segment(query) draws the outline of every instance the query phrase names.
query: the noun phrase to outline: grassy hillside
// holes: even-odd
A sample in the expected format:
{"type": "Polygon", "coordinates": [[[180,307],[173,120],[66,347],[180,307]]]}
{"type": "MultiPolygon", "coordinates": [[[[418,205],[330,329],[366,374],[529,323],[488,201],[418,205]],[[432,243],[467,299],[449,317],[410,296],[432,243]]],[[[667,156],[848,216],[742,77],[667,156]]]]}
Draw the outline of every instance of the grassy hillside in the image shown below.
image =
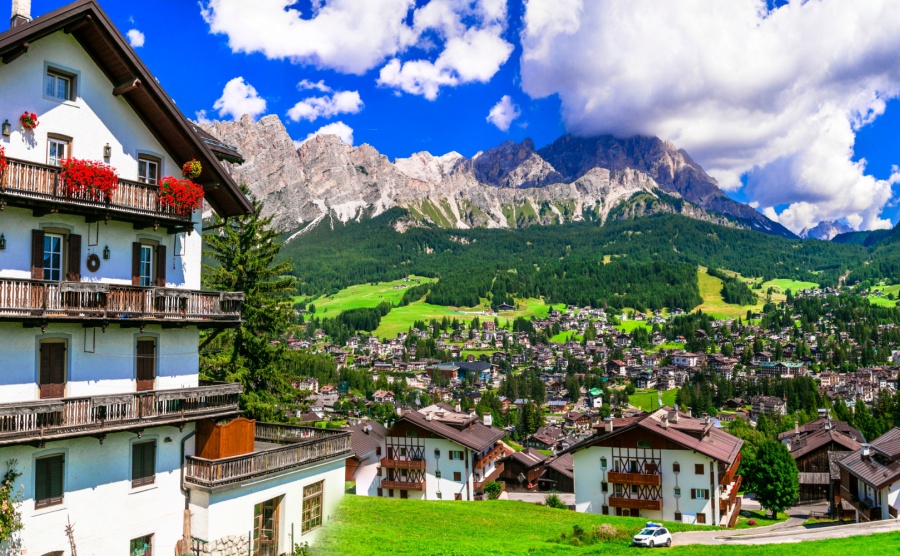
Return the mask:
{"type": "Polygon", "coordinates": [[[332,295],[322,296],[308,302],[315,305],[317,316],[329,318],[337,316],[344,311],[357,308],[375,308],[379,303],[387,301],[395,305],[404,295],[406,288],[396,289],[399,285],[410,287],[418,285],[415,281],[417,280],[423,284],[435,281],[431,278],[411,276],[409,282],[402,279],[386,282],[360,284],[348,287],[332,295]]]}
{"type": "Polygon", "coordinates": [[[732,319],[744,316],[748,310],[760,311],[763,306],[763,300],[759,299],[755,305],[739,305],[729,304],[724,301],[721,292],[723,284],[722,280],[707,273],[705,267],[698,267],[698,282],[700,293],[703,303],[694,309],[703,312],[718,318],[732,319]]]}
{"type": "MultiPolygon", "coordinates": [[[[629,403],[648,412],[659,408],[658,399],[658,393],[656,389],[637,390],[633,395],[629,396],[629,403]]],[[[662,398],[664,406],[674,406],[677,390],[673,389],[663,392],[662,398]]]]}
{"type": "MultiPolygon", "coordinates": [[[[511,555],[528,554],[551,555],[634,555],[637,550],[629,546],[628,538],[642,527],[646,520],[638,518],[620,518],[578,513],[519,502],[503,501],[468,503],[405,500],[352,496],[346,496],[333,520],[326,526],[312,551],[314,555],[364,556],[385,554],[427,556],[511,555]],[[563,533],[571,536],[574,525],[588,531],[601,524],[609,524],[623,531],[620,539],[583,546],[558,542],[563,533]]],[[[661,553],[676,556],[774,556],[788,553],[794,556],[869,556],[873,554],[897,554],[900,549],[900,532],[873,536],[783,545],[740,546],[676,546],[661,553]]],[[[667,525],[674,531],[698,530],[702,527],[673,523],[667,525]]]]}

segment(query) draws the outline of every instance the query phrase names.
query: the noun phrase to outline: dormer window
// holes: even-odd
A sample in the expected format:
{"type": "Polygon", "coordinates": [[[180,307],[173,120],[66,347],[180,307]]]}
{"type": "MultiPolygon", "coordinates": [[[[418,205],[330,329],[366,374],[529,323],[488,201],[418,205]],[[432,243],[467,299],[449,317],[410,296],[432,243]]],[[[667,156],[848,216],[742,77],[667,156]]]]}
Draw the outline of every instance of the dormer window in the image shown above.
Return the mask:
{"type": "Polygon", "coordinates": [[[70,101],[75,99],[75,80],[76,76],[72,73],[48,66],[46,69],[44,87],[44,94],[45,98],[60,101],[70,101]]]}

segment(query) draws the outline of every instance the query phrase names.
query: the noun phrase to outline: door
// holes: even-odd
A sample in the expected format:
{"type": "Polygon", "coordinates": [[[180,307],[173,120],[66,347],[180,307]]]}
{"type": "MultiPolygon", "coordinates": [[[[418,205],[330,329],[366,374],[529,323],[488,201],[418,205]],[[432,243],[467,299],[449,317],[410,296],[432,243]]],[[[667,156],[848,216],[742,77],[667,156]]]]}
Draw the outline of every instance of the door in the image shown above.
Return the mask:
{"type": "Polygon", "coordinates": [[[256,505],[254,509],[254,528],[253,551],[254,556],[278,556],[278,530],[280,503],[280,498],[275,498],[256,505]]]}
{"type": "Polygon", "coordinates": [[[153,390],[155,386],[156,360],[156,345],[155,340],[151,339],[137,340],[137,354],[136,369],[137,391],[144,391],[153,390]]]}
{"type": "Polygon", "coordinates": [[[42,343],[40,349],[40,366],[39,379],[40,399],[62,398],[65,394],[65,353],[66,347],[65,343],[60,342],[48,343],[42,343]]]}

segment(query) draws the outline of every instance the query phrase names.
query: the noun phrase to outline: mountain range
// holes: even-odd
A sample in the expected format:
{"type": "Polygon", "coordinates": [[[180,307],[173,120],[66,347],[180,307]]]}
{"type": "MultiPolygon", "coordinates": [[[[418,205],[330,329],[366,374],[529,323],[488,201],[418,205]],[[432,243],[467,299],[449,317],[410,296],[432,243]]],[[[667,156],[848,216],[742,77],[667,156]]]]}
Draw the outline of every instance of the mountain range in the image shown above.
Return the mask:
{"type": "MultiPolygon", "coordinates": [[[[616,138],[611,136],[584,138],[566,135],[538,150],[529,138],[519,143],[509,141],[468,158],[454,152],[436,156],[425,151],[392,161],[369,145],[351,146],[330,135],[318,135],[300,144],[294,143],[278,116],[271,115],[256,121],[247,116],[237,121],[202,124],[204,129],[221,141],[238,147],[246,162],[230,167],[232,174],[262,200],[275,225],[284,232],[304,231],[329,219],[343,222],[376,216],[395,206],[406,209],[411,217],[394,225],[401,229],[410,226],[434,225],[444,228],[514,228],[537,224],[547,225],[586,220],[599,222],[660,213],[675,213],[726,226],[749,229],[785,237],[798,236],[747,205],[727,197],[714,180],[685,151],[655,137],[616,138]]],[[[843,231],[833,222],[830,228],[807,230],[809,237],[833,236],[843,231]]]]}

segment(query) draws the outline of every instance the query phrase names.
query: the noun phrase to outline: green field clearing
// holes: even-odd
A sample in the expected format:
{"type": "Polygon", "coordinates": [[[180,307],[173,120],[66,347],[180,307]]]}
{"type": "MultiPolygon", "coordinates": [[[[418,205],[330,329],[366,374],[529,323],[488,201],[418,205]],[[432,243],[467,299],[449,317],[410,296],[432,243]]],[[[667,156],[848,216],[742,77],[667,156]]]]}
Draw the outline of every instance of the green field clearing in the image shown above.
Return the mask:
{"type": "MultiPolygon", "coordinates": [[[[881,285],[870,287],[869,290],[870,294],[876,290],[880,290],[885,296],[893,292],[895,299],[900,295],[900,284],[887,286],[881,285]]],[[[871,296],[868,297],[870,304],[887,307],[897,307],[897,300],[891,300],[884,297],[879,297],[871,296]]]]}
{"type": "MultiPolygon", "coordinates": [[[[381,282],[373,284],[361,284],[348,287],[331,296],[324,296],[316,299],[311,302],[316,308],[316,315],[322,318],[336,317],[342,312],[350,309],[361,308],[375,308],[379,303],[387,301],[393,304],[398,303],[407,289],[395,289],[396,286],[404,285],[411,287],[419,285],[412,280],[419,280],[423,283],[430,283],[435,279],[416,276],[411,276],[410,281],[398,280],[387,282],[381,282]]],[[[295,298],[296,301],[303,298],[295,298]]]]}
{"type": "MultiPolygon", "coordinates": [[[[648,412],[659,408],[657,389],[639,389],[633,395],[629,396],[629,403],[648,412]]],[[[677,393],[677,389],[662,391],[663,405],[670,406],[674,406],[677,393]]]]}
{"type": "MultiPolygon", "coordinates": [[[[747,310],[760,311],[763,306],[763,300],[761,299],[754,305],[746,305],[744,306],[725,303],[721,294],[722,284],[722,280],[709,275],[705,267],[698,267],[698,282],[700,293],[703,303],[695,308],[694,311],[701,311],[717,318],[730,319],[746,316],[747,310]]],[[[774,280],[771,282],[776,282],[779,280],[774,280]]]]}
{"type": "Polygon", "coordinates": [[[814,289],[820,287],[817,283],[786,279],[775,279],[762,283],[762,290],[753,290],[761,292],[764,296],[770,287],[775,289],[771,298],[776,301],[784,301],[786,298],[786,292],[789,288],[793,293],[806,289],[814,289]]]}
{"type": "Polygon", "coordinates": [[[619,324],[615,326],[618,330],[628,333],[630,333],[639,328],[645,328],[649,330],[653,327],[645,321],[627,320],[628,321],[623,321],[619,324]]]}
{"type": "Polygon", "coordinates": [[[550,338],[551,342],[559,343],[563,343],[567,342],[571,339],[577,342],[581,342],[583,338],[583,335],[578,334],[571,330],[567,330],[559,333],[550,338]]]}
{"type": "MultiPolygon", "coordinates": [[[[508,501],[462,502],[405,500],[373,497],[345,496],[339,509],[324,529],[311,554],[348,556],[381,554],[434,556],[441,555],[585,555],[589,554],[634,555],[640,549],[630,548],[629,537],[645,525],[646,519],[595,515],[548,508],[527,503],[508,501]],[[588,531],[603,523],[611,524],[629,535],[618,540],[577,547],[557,542],[563,532],[571,536],[574,524],[588,531]]],[[[663,550],[663,554],[698,556],[773,556],[789,553],[793,556],[823,556],[837,554],[844,556],[868,556],[874,554],[896,554],[900,548],[900,532],[870,536],[782,545],[697,545],[677,546],[663,550]]],[[[664,523],[674,532],[707,528],[677,523],[664,523]]]]}

